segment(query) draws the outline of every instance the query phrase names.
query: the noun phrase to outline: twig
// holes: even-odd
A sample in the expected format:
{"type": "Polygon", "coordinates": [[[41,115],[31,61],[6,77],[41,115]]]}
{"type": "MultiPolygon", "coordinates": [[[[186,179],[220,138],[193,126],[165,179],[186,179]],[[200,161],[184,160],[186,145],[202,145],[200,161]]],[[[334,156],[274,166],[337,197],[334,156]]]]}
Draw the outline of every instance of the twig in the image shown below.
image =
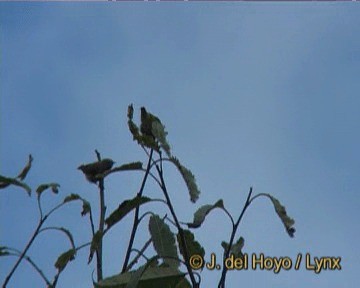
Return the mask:
{"type": "MultiPolygon", "coordinates": [[[[241,213],[234,226],[233,227],[232,232],[229,243],[228,249],[225,252],[223,261],[224,260],[229,257],[230,251],[233,244],[236,233],[239,225],[246,210],[250,204],[251,202],[252,188],[251,186],[245,203],[241,213]]],[[[226,274],[228,270],[224,264],[223,267],[221,277],[218,286],[218,288],[224,288],[225,286],[225,282],[226,274]]]]}
{"type": "MultiPolygon", "coordinates": [[[[103,178],[101,178],[98,185],[99,189],[100,199],[100,209],[99,230],[101,234],[102,234],[104,230],[105,220],[106,209],[105,200],[105,193],[104,182],[103,178]]],[[[97,250],[96,252],[97,260],[97,280],[99,281],[103,279],[102,262],[102,247],[103,241],[102,237],[100,237],[97,250]]],[[[101,156],[97,149],[95,152],[97,156],[98,161],[101,161],[101,156]]]]}
{"type": "MultiPolygon", "coordinates": [[[[135,210],[133,225],[126,254],[123,265],[122,269],[122,273],[126,272],[130,257],[130,256],[134,241],[138,225],[139,217],[139,212],[140,208],[138,205],[135,210]]],[[[146,171],[139,191],[137,195],[141,197],[142,196],[146,181],[148,176],[150,172],[150,167],[152,159],[153,152],[152,148],[149,155],[149,159],[147,165],[146,171]]]]}
{"type": "Polygon", "coordinates": [[[6,288],[7,285],[14,273],[18,266],[24,258],[27,252],[37,236],[41,227],[46,219],[47,218],[43,218],[42,220],[41,218],[38,224],[38,225],[29,241],[13,267],[10,272],[7,276],[3,284],[3,288],[6,288]]]}
{"type": "Polygon", "coordinates": [[[168,205],[169,209],[174,220],[180,236],[181,244],[183,248],[184,255],[185,265],[187,269],[193,288],[195,288],[199,287],[199,285],[195,278],[191,267],[189,263],[189,254],[188,252],[184,234],[173,207],[169,196],[163,176],[163,173],[161,168],[156,164],[155,166],[158,172],[162,185],[162,189],[168,205]]]}
{"type": "MultiPolygon", "coordinates": [[[[24,259],[30,263],[33,267],[36,270],[46,283],[49,287],[51,284],[50,282],[47,278],[43,272],[29,256],[25,255],[24,254],[24,259]]],[[[10,253],[7,255],[14,256],[20,256],[21,254],[21,252],[19,250],[12,248],[7,249],[15,252],[17,253],[10,253]]],[[[3,287],[5,287],[4,285],[3,287]]]]}
{"type": "Polygon", "coordinates": [[[130,270],[131,270],[131,269],[138,261],[138,260],[144,253],[150,244],[151,244],[152,240],[150,237],[139,252],[138,250],[138,253],[133,260],[129,263],[127,267],[126,272],[130,270]]]}

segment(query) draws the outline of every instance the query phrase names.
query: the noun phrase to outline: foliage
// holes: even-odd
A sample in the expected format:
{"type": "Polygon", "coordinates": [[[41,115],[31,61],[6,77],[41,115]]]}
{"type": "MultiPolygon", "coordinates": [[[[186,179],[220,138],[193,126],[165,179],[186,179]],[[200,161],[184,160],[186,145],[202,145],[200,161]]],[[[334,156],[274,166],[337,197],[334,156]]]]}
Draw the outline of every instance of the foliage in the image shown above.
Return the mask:
{"type": "MultiPolygon", "coordinates": [[[[58,194],[61,186],[57,183],[51,182],[38,185],[36,189],[36,200],[40,215],[38,224],[24,249],[20,251],[8,246],[0,246],[0,257],[16,257],[15,263],[3,282],[3,287],[6,287],[21,262],[26,260],[42,278],[48,287],[56,287],[59,277],[71,261],[75,260],[78,250],[89,248],[88,264],[93,261],[95,255],[96,274],[97,278],[94,283],[94,287],[102,288],[167,287],[179,288],[200,287],[201,271],[196,271],[190,264],[190,257],[195,254],[205,257],[205,249],[190,229],[199,229],[213,209],[220,209],[227,215],[232,225],[232,230],[228,240],[220,243],[224,250],[224,261],[231,254],[237,257],[242,257],[245,239],[241,236],[235,240],[239,225],[247,209],[257,197],[266,197],[270,199],[289,236],[293,238],[295,231],[294,220],[289,217],[285,208],[278,199],[268,194],[262,193],[252,196],[252,187],[248,193],[246,202],[237,219],[233,218],[224,205],[224,201],[220,199],[213,204],[202,205],[194,213],[192,222],[186,223],[179,220],[179,215],[175,213],[172,202],[164,177],[164,164],[169,163],[176,167],[184,181],[192,203],[196,203],[201,193],[194,175],[173,153],[167,138],[168,133],[159,118],[141,107],[140,127],[134,120],[134,107],[130,105],[127,112],[129,130],[133,138],[145,152],[147,157],[146,168],[141,161],[122,164],[114,167],[115,161],[109,158],[102,159],[100,153],[96,150],[97,161],[81,165],[77,168],[82,171],[88,181],[98,186],[100,209],[96,226],[95,220],[89,201],[77,194],[69,194],[57,205],[45,212],[42,207],[42,194],[48,190],[58,194]],[[104,278],[102,274],[104,264],[102,254],[104,238],[110,229],[117,225],[121,225],[122,220],[129,214],[133,214],[133,225],[125,255],[122,271],[118,274],[104,278]],[[33,260],[27,255],[37,235],[47,230],[58,230],[68,239],[70,248],[59,255],[54,264],[58,272],[51,278],[47,277],[33,260]],[[80,245],[76,245],[72,232],[64,227],[45,226],[48,217],[73,201],[80,201],[82,205],[81,215],[89,218],[92,235],[89,241],[80,245]],[[144,173],[140,189],[133,198],[123,200],[114,211],[107,213],[106,209],[106,198],[104,187],[107,177],[123,172],[139,172],[144,173]],[[148,221],[149,239],[142,247],[134,248],[135,235],[139,232],[138,228],[141,221],[145,221],[147,215],[151,215],[148,221]],[[145,184],[150,177],[158,184],[161,198],[153,199],[145,196],[145,184]],[[160,202],[167,207],[169,213],[161,216],[149,209],[141,215],[139,210],[153,202],[160,202]],[[149,260],[144,253],[151,243],[155,254],[149,260]],[[130,256],[133,251],[137,251],[137,255],[130,256]]],[[[30,154],[27,163],[17,176],[9,177],[0,175],[0,189],[4,189],[10,186],[16,186],[24,190],[31,196],[32,189],[24,182],[32,166],[33,158],[30,154]]],[[[225,287],[227,268],[223,265],[218,287],[225,287]]]]}

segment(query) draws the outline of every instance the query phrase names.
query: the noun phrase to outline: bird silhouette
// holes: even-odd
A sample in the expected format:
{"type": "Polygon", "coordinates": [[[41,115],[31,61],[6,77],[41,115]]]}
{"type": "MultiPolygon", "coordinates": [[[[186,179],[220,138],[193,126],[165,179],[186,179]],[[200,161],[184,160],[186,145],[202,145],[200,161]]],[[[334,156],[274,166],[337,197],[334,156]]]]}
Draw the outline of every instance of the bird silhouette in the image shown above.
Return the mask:
{"type": "Polygon", "coordinates": [[[92,183],[96,183],[99,179],[96,175],[102,174],[111,169],[114,163],[116,163],[111,159],[107,158],[100,161],[82,165],[77,168],[82,171],[86,177],[88,181],[92,183]]]}
{"type": "Polygon", "coordinates": [[[160,123],[161,123],[160,119],[154,115],[146,111],[145,107],[141,107],[141,121],[140,130],[143,135],[155,137],[154,136],[152,132],[152,124],[156,121],[158,121],[160,123]]]}

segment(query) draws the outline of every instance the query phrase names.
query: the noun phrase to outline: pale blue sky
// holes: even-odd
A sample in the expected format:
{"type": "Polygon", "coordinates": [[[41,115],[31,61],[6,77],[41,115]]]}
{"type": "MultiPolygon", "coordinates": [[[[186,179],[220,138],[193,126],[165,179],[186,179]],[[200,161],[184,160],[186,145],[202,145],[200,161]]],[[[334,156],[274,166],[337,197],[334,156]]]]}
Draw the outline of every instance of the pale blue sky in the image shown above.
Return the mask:
{"type": "MultiPolygon", "coordinates": [[[[170,166],[167,173],[169,190],[182,221],[189,221],[197,207],[222,198],[232,214],[239,215],[250,185],[254,187],[254,193],[268,192],[279,198],[296,222],[296,235],[294,239],[289,238],[269,202],[264,199],[257,201],[248,211],[239,232],[245,239],[244,252],[295,258],[298,253],[310,253],[315,257],[329,256],[342,257],[342,271],[324,271],[317,276],[303,267],[298,271],[282,271],[278,274],[266,271],[233,272],[228,274],[228,287],[297,287],[357,287],[360,262],[358,221],[360,205],[358,194],[360,165],[359,147],[360,69],[360,8],[356,3],[39,3],[0,3],[0,47],[1,51],[0,82],[1,174],[15,175],[25,163],[28,153],[32,153],[36,160],[26,182],[34,187],[43,182],[55,181],[61,184],[60,196],[44,198],[50,207],[70,193],[79,193],[96,204],[97,192],[76,169],[79,164],[95,160],[94,148],[120,163],[146,159],[127,130],[126,115],[127,104],[134,103],[135,109],[145,106],[165,122],[174,153],[195,173],[202,193],[197,204],[189,204],[187,192],[175,170],[170,166]]],[[[36,224],[36,202],[18,189],[8,189],[0,193],[0,244],[23,248],[36,224]]],[[[119,272],[128,238],[132,217],[128,217],[105,241],[105,276],[119,272]]],[[[229,238],[230,224],[220,211],[215,211],[195,236],[206,246],[207,256],[212,252],[222,255],[220,242],[229,238]]],[[[41,237],[29,254],[37,260],[47,275],[54,272],[53,264],[58,254],[69,247],[57,233],[49,233],[50,238],[41,237]]],[[[123,199],[132,197],[140,185],[141,174],[125,174],[108,179],[108,211],[112,211],[123,199]]],[[[83,250],[60,278],[59,287],[91,287],[93,266],[86,266],[88,251],[83,250]]],[[[80,204],[72,204],[48,223],[72,227],[77,244],[83,243],[89,235],[88,220],[80,217],[80,204]]],[[[43,287],[38,275],[26,265],[22,265],[9,287],[43,287]]],[[[215,272],[205,272],[202,279],[203,287],[215,287],[219,274],[215,272]]],[[[4,278],[15,259],[9,258],[0,260],[0,281],[4,278]]],[[[153,185],[149,185],[150,196],[160,195],[153,185]]],[[[148,237],[146,233],[138,238],[140,243],[148,237]]]]}

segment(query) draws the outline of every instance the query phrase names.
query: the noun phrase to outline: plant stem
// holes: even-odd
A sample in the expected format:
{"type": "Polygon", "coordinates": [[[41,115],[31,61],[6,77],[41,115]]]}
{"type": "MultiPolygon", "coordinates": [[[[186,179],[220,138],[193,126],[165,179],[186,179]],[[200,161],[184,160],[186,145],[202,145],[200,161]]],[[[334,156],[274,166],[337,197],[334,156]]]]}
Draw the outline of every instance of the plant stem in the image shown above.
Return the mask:
{"type": "MultiPolygon", "coordinates": [[[[99,180],[98,188],[99,186],[100,201],[99,230],[102,236],[103,230],[104,232],[105,216],[106,212],[104,186],[104,182],[103,178],[99,180]]],[[[96,250],[97,264],[97,280],[99,281],[103,279],[102,262],[102,249],[103,239],[104,238],[100,237],[97,252],[96,250]]],[[[98,161],[101,161],[101,156],[100,154],[96,149],[95,152],[97,156],[98,161]]]]}
{"type": "Polygon", "coordinates": [[[24,258],[27,252],[31,246],[38,234],[41,228],[41,227],[46,219],[46,215],[44,218],[40,219],[40,220],[37,227],[32,236],[27,244],[25,248],[19,257],[17,261],[10,272],[7,276],[4,282],[2,287],[5,288],[13,275],[15,271],[21,262],[24,258]]]}
{"type": "MultiPolygon", "coordinates": [[[[25,260],[29,262],[32,267],[36,270],[46,283],[49,287],[51,285],[50,281],[47,278],[43,272],[29,256],[25,255],[24,258],[25,260]]],[[[15,251],[8,254],[11,256],[14,256],[19,257],[21,254],[21,252],[16,249],[11,248],[10,250],[15,251]]],[[[5,287],[4,285],[3,287],[5,287]]]]}
{"type": "MultiPolygon", "coordinates": [[[[233,227],[230,239],[228,248],[225,252],[224,259],[223,258],[224,262],[229,256],[231,248],[233,244],[236,233],[239,225],[246,210],[250,204],[251,203],[250,199],[251,199],[252,192],[252,188],[251,186],[245,203],[241,213],[234,226],[233,227]]],[[[225,282],[226,274],[228,270],[224,264],[223,267],[221,277],[218,286],[218,288],[224,288],[225,286],[225,282]]]]}
{"type": "MultiPolygon", "coordinates": [[[[137,229],[139,222],[139,212],[140,208],[138,205],[135,210],[133,225],[126,254],[123,265],[122,269],[122,273],[126,272],[130,257],[137,229]]],[[[152,148],[149,155],[149,159],[147,165],[146,171],[139,191],[136,196],[142,196],[146,181],[148,176],[150,172],[150,167],[152,159],[153,154],[153,150],[152,148]]]]}
{"type": "Polygon", "coordinates": [[[193,286],[193,288],[195,288],[199,287],[199,285],[196,280],[193,273],[192,269],[189,263],[189,254],[188,252],[184,234],[173,207],[169,196],[163,176],[163,173],[161,168],[156,164],[156,168],[158,172],[162,185],[162,189],[167,202],[167,204],[174,220],[180,236],[181,243],[180,243],[183,249],[184,254],[184,258],[189,276],[193,286]]]}
{"type": "Polygon", "coordinates": [[[127,271],[128,271],[137,263],[139,258],[143,255],[145,251],[151,243],[152,241],[151,237],[150,239],[148,239],[146,243],[144,245],[140,251],[138,251],[138,253],[134,259],[128,264],[126,272],[127,271]]]}

